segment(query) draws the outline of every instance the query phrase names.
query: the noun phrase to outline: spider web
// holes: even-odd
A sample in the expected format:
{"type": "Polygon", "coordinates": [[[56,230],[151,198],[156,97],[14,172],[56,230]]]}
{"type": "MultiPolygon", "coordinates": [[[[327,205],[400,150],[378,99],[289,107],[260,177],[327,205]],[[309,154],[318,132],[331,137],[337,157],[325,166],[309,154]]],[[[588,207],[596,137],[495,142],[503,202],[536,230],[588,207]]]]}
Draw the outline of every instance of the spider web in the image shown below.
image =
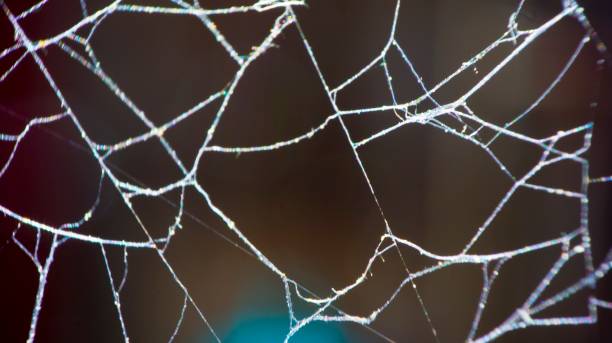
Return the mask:
{"type": "Polygon", "coordinates": [[[80,141],[76,143],[95,159],[99,175],[96,198],[78,218],[59,225],[53,225],[20,209],[0,204],[0,211],[17,225],[3,228],[11,232],[6,244],[18,247],[33,264],[39,277],[27,338],[28,342],[35,342],[41,312],[45,310],[45,294],[57,252],[69,243],[100,250],[116,312],[117,323],[126,342],[130,341],[130,331],[122,306],[122,291],[128,279],[128,261],[132,251],[142,249],[153,251],[184,298],[174,330],[169,333],[169,341],[176,339],[188,309],[194,310],[215,341],[222,340],[206,312],[198,303],[166,254],[175,237],[183,233],[182,225],[186,217],[194,217],[185,207],[186,191],[194,191],[225,226],[217,233],[254,257],[274,275],[282,285],[288,318],[286,340],[290,341],[299,331],[316,322],[352,322],[363,326],[385,340],[392,340],[371,325],[393,304],[404,289],[413,293],[434,340],[440,341],[436,323],[416,281],[455,265],[464,264],[479,266],[482,272],[481,295],[475,302],[475,312],[465,339],[470,342],[489,342],[511,331],[532,327],[595,324],[598,319],[598,308],[612,309],[612,303],[594,296],[598,284],[612,267],[612,247],[600,262],[593,257],[589,217],[589,189],[612,181],[612,176],[591,176],[587,157],[595,126],[590,122],[543,137],[530,136],[516,129],[547,97],[563,79],[586,47],[593,44],[605,64],[606,49],[591,26],[582,8],[574,1],[563,1],[557,14],[533,27],[523,27],[518,20],[524,12],[525,0],[519,1],[509,13],[507,29],[496,39],[440,81],[428,86],[397,37],[400,8],[400,0],[389,15],[392,24],[383,48],[362,68],[339,84],[332,85],[320,67],[317,51],[312,47],[295,10],[308,4],[299,0],[262,0],[251,4],[216,8],[203,8],[197,3],[175,0],[159,6],[138,5],[118,0],[93,10],[86,0],[80,0],[82,17],[61,33],[41,39],[31,39],[21,24],[50,5],[44,0],[25,10],[17,11],[2,1],[2,9],[12,28],[14,41],[0,52],[0,61],[9,66],[1,71],[0,82],[8,82],[26,61],[34,61],[61,108],[57,113],[33,116],[19,131],[0,133],[0,141],[10,149],[0,168],[0,179],[9,171],[23,144],[35,129],[65,121],[78,130],[80,141]],[[327,289],[326,294],[314,294],[257,246],[229,214],[221,208],[197,177],[207,157],[216,154],[265,154],[309,142],[334,124],[340,125],[342,137],[348,144],[357,168],[366,183],[375,207],[384,223],[375,249],[367,260],[359,261],[362,271],[347,285],[327,289]],[[396,231],[392,226],[362,157],[364,148],[408,126],[427,126],[472,145],[484,152],[511,185],[478,227],[473,228],[469,241],[454,242],[459,252],[447,255],[428,250],[396,231]],[[122,13],[143,16],[194,16],[214,38],[236,69],[227,84],[162,124],[157,124],[107,72],[91,41],[108,19],[122,13]],[[333,111],[309,131],[284,140],[253,146],[226,146],[213,144],[215,135],[240,82],[272,48],[284,48],[276,42],[289,27],[297,30],[300,40],[333,111]],[[576,21],[584,32],[569,58],[553,80],[525,110],[497,124],[471,105],[471,99],[530,46],[537,44],[540,37],[565,21],[576,21]],[[572,200],[579,209],[579,226],[561,235],[514,249],[482,254],[473,252],[475,246],[485,234],[495,229],[495,221],[520,189],[528,189],[553,197],[572,200]],[[120,101],[146,129],[140,134],[126,136],[112,143],[102,143],[93,138],[46,64],[46,49],[57,49],[89,72],[120,101]],[[482,330],[480,324],[495,282],[509,260],[547,250],[557,250],[559,255],[528,296],[507,318],[489,330],[482,330]],[[112,156],[156,140],[180,173],[174,181],[151,188],[126,176],[111,162],[112,156]],[[339,302],[368,281],[373,269],[387,256],[397,256],[402,264],[402,279],[380,304],[364,314],[341,310],[339,302]],[[103,186],[108,181],[145,236],[144,240],[114,239],[81,231],[99,212],[103,186]],[[265,37],[246,54],[242,54],[215,23],[218,17],[272,14],[275,18],[265,37]],[[383,70],[390,103],[346,109],[339,105],[338,97],[372,71],[383,70]],[[167,138],[167,133],[184,124],[200,111],[213,108],[214,116],[205,133],[197,138],[200,143],[192,162],[185,161],[167,138]],[[161,236],[147,226],[134,202],[144,198],[160,198],[175,206],[174,221],[161,236]],[[537,148],[539,157],[524,173],[512,172],[502,157],[495,152],[496,143],[503,139],[537,148]],[[477,64],[504,48],[508,49],[502,59],[486,72],[480,71],[469,89],[449,102],[438,96],[457,79],[475,71],[477,64]],[[580,184],[577,190],[538,182],[537,175],[558,165],[574,165],[580,168],[580,184]],[[422,93],[417,97],[403,101],[393,82],[406,75],[394,75],[388,63],[391,56],[399,57],[422,93]],[[346,123],[351,117],[394,116],[394,123],[358,139],[346,123]],[[586,303],[587,315],[547,316],[545,310],[575,299],[577,294],[586,290],[589,294],[586,303]],[[584,259],[582,275],[560,290],[548,295],[549,286],[569,263],[580,258],[584,259]],[[122,251],[123,270],[118,278],[109,260],[109,250],[122,251]],[[413,267],[407,251],[415,252],[430,261],[425,268],[413,267]],[[25,230],[35,232],[34,244],[25,244],[20,237],[25,230]],[[51,238],[49,247],[42,253],[45,235],[51,238]],[[567,141],[581,141],[578,147],[568,149],[567,141]],[[178,201],[169,201],[166,195],[179,193],[178,201]],[[310,306],[306,314],[296,308],[303,305],[310,306]]]}

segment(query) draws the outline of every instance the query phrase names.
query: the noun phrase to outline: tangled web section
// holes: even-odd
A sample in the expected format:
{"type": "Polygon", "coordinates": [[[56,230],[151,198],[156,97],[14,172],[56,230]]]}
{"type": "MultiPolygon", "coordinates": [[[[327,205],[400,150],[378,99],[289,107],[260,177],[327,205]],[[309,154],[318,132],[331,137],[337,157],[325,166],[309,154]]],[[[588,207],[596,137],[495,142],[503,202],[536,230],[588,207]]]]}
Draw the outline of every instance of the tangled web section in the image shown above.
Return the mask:
{"type": "Polygon", "coordinates": [[[307,4],[301,0],[261,0],[247,6],[202,8],[197,1],[171,0],[168,6],[147,6],[115,1],[96,11],[89,11],[86,0],[81,0],[82,18],[62,33],[39,40],[31,40],[22,28],[22,21],[44,8],[48,1],[44,0],[18,14],[3,2],[2,8],[14,31],[14,43],[0,52],[0,60],[13,59],[13,63],[1,73],[0,82],[5,82],[26,59],[34,61],[56,98],[61,109],[58,113],[34,116],[19,133],[0,133],[0,142],[10,146],[9,156],[0,166],[0,178],[4,175],[19,152],[20,145],[35,128],[61,121],[68,122],[79,131],[82,145],[97,162],[99,168],[98,195],[88,210],[75,220],[54,226],[0,203],[0,213],[16,221],[9,244],[17,245],[34,265],[39,275],[27,342],[35,342],[38,321],[44,302],[45,290],[56,252],[67,242],[76,242],[99,249],[104,262],[120,328],[126,343],[130,336],[122,310],[121,293],[128,276],[129,253],[136,249],[149,249],[155,252],[184,298],[174,330],[168,333],[168,342],[173,341],[179,332],[187,308],[194,308],[203,324],[217,341],[222,341],[216,330],[164,254],[175,235],[180,235],[183,218],[193,215],[183,207],[186,189],[194,190],[226,226],[217,233],[232,241],[239,241],[246,251],[276,275],[283,286],[288,316],[286,341],[313,322],[353,322],[364,326],[384,340],[392,341],[371,326],[407,286],[415,295],[434,339],[438,340],[437,331],[415,281],[429,274],[460,264],[479,265],[482,271],[482,287],[466,342],[489,342],[510,331],[536,326],[582,325],[597,323],[597,308],[612,309],[612,302],[594,296],[597,283],[612,269],[612,246],[602,261],[593,261],[588,219],[590,187],[606,187],[612,180],[612,176],[590,175],[587,154],[591,145],[594,123],[589,123],[545,137],[531,137],[515,130],[516,124],[528,116],[549,94],[562,79],[586,46],[593,43],[604,57],[607,49],[600,41],[579,4],[572,0],[562,1],[561,11],[537,27],[519,27],[517,19],[521,16],[525,0],[521,0],[509,14],[507,29],[496,39],[442,80],[432,85],[426,84],[402,46],[396,38],[400,0],[389,15],[391,29],[382,49],[369,63],[338,85],[331,85],[319,66],[316,52],[311,46],[293,9],[307,4]],[[355,165],[365,180],[376,208],[384,222],[378,244],[353,282],[324,294],[315,294],[282,270],[247,237],[230,216],[223,211],[196,178],[202,160],[211,154],[260,154],[306,142],[328,128],[333,123],[338,123],[355,161],[355,165]],[[485,152],[511,184],[492,211],[474,231],[469,241],[459,242],[456,255],[440,255],[394,233],[360,154],[361,148],[409,125],[426,125],[473,145],[485,152]],[[110,17],[123,11],[138,15],[189,16],[196,17],[238,68],[227,85],[161,125],[156,125],[129,95],[106,72],[91,43],[96,31],[110,17]],[[284,31],[291,27],[297,28],[303,46],[333,110],[314,128],[295,137],[259,146],[213,146],[212,140],[235,91],[242,79],[284,31]],[[577,21],[584,28],[584,35],[556,77],[528,108],[500,126],[488,120],[470,106],[471,99],[512,61],[553,27],[567,20],[577,21]],[[488,254],[472,254],[473,247],[485,232],[492,230],[495,219],[520,189],[530,189],[554,197],[573,199],[580,208],[580,226],[557,237],[515,249],[488,254]],[[108,144],[95,141],[86,130],[50,71],[42,53],[46,49],[58,49],[97,78],[147,128],[145,132],[108,144]],[[495,328],[487,332],[480,332],[479,325],[492,288],[505,263],[517,257],[551,249],[559,251],[558,257],[522,305],[495,328]],[[122,174],[108,159],[115,154],[156,139],[181,173],[180,179],[156,188],[150,188],[122,174]],[[110,182],[146,236],[144,241],[128,241],[81,233],[78,229],[96,215],[103,181],[110,182]],[[367,281],[368,276],[375,263],[391,253],[402,259],[404,278],[379,306],[366,313],[347,313],[338,306],[339,300],[367,281]],[[247,54],[240,54],[215,23],[215,18],[242,13],[256,14],[270,11],[277,16],[266,37],[247,54]],[[211,124],[203,137],[192,164],[186,164],[165,137],[166,132],[181,124],[200,110],[218,105],[211,124]],[[340,108],[336,97],[367,73],[377,68],[384,70],[390,102],[373,107],[340,108]],[[176,206],[176,218],[164,237],[151,235],[132,203],[135,198],[162,198],[176,206]],[[438,93],[459,76],[472,71],[475,65],[501,47],[511,47],[503,59],[489,71],[481,75],[466,92],[449,102],[438,101],[438,93]],[[499,137],[537,148],[541,157],[522,175],[514,175],[493,149],[499,137]],[[534,181],[539,173],[552,166],[568,163],[576,164],[582,172],[579,191],[548,186],[534,181]],[[423,93],[410,101],[399,101],[393,83],[393,76],[387,62],[390,55],[398,55],[411,72],[423,93]],[[345,122],[350,117],[390,114],[396,115],[395,123],[358,140],[354,138],[345,122]],[[586,305],[589,314],[561,317],[544,317],[541,312],[560,303],[572,301],[574,294],[584,290],[591,292],[586,305]],[[584,260],[584,274],[569,286],[551,296],[543,297],[548,286],[570,261],[580,257],[584,260]],[[108,249],[122,249],[124,269],[121,278],[113,277],[107,254],[108,249]],[[401,253],[405,248],[414,250],[431,261],[427,268],[415,270],[401,253]],[[17,234],[22,230],[34,230],[37,242],[31,247],[21,242],[17,234]],[[51,246],[46,258],[39,255],[42,235],[51,236],[51,246]],[[309,304],[315,309],[305,316],[296,314],[295,307],[299,303],[309,304]],[[580,138],[582,145],[573,151],[563,148],[563,141],[580,138]],[[175,204],[164,196],[177,190],[180,196],[175,204]],[[495,134],[485,139],[482,131],[491,131],[495,134]]]}

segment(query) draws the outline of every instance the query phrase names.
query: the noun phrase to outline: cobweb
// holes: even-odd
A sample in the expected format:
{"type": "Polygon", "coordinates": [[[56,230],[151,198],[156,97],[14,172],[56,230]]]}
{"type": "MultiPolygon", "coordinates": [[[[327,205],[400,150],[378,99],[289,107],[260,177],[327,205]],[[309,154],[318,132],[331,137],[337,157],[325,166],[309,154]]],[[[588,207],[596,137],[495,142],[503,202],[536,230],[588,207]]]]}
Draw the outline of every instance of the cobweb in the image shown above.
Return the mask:
{"type": "Polygon", "coordinates": [[[282,285],[288,320],[285,341],[290,341],[299,331],[316,322],[351,322],[364,326],[383,339],[391,340],[372,326],[403,292],[413,292],[433,339],[440,342],[439,332],[416,281],[460,263],[479,266],[482,272],[481,293],[475,304],[471,326],[464,339],[470,342],[489,342],[511,331],[537,326],[569,326],[595,324],[598,319],[598,308],[612,310],[612,302],[594,296],[598,284],[612,267],[612,246],[600,262],[593,257],[589,217],[589,189],[612,182],[612,176],[591,175],[586,154],[591,146],[594,124],[590,122],[543,137],[530,136],[515,129],[558,85],[586,46],[593,45],[601,57],[600,64],[605,65],[606,47],[598,38],[581,6],[573,0],[563,0],[557,14],[533,27],[522,27],[518,19],[523,15],[525,0],[518,1],[508,13],[507,29],[446,77],[431,85],[426,83],[397,37],[400,4],[398,0],[389,18],[392,24],[383,48],[360,70],[335,86],[328,80],[294,10],[308,5],[302,0],[263,0],[250,4],[230,7],[204,8],[196,1],[173,0],[157,7],[117,0],[93,11],[86,0],[80,0],[82,17],[60,33],[41,39],[31,39],[21,24],[50,5],[44,0],[25,10],[17,11],[2,1],[2,10],[12,27],[14,42],[0,52],[0,61],[8,65],[1,73],[0,82],[7,82],[26,61],[34,61],[61,109],[52,114],[34,115],[19,132],[0,132],[0,141],[10,149],[0,168],[0,179],[9,171],[23,144],[34,130],[60,122],[68,123],[79,131],[81,145],[95,159],[99,173],[97,197],[77,219],[56,226],[16,208],[0,204],[0,211],[17,225],[1,228],[12,233],[5,245],[15,245],[30,259],[38,274],[38,284],[27,337],[28,342],[36,342],[39,319],[45,309],[45,295],[57,252],[69,244],[98,249],[102,257],[116,311],[116,322],[126,343],[130,340],[130,330],[122,303],[122,291],[129,278],[128,269],[130,254],[139,248],[153,251],[184,298],[173,332],[168,333],[168,341],[173,341],[180,332],[184,316],[189,309],[194,310],[215,341],[223,338],[165,254],[175,237],[183,233],[182,223],[189,214],[184,204],[186,191],[193,190],[225,225],[219,232],[252,255],[275,276],[282,285]],[[229,214],[224,211],[197,178],[198,171],[208,165],[202,162],[214,154],[264,154],[309,142],[333,124],[341,125],[342,137],[349,145],[355,164],[367,185],[375,206],[384,223],[375,249],[367,260],[353,261],[362,265],[360,273],[342,287],[329,288],[325,294],[314,294],[257,246],[229,214]],[[388,220],[378,192],[362,159],[362,150],[373,142],[385,140],[390,134],[408,126],[427,126],[481,149],[495,164],[499,172],[511,185],[478,227],[473,227],[470,240],[453,242],[458,253],[446,255],[425,249],[397,231],[388,220]],[[236,69],[226,85],[162,124],[157,124],[106,71],[91,42],[107,19],[120,13],[144,16],[194,16],[214,38],[236,69]],[[311,130],[287,139],[256,146],[225,146],[213,144],[216,132],[240,82],[272,48],[284,49],[276,40],[289,28],[295,29],[333,111],[311,130]],[[555,78],[524,111],[507,118],[501,126],[470,105],[472,98],[530,46],[535,45],[543,34],[566,21],[576,21],[583,30],[583,36],[555,78]],[[520,189],[529,189],[549,196],[572,200],[579,208],[579,226],[561,235],[517,248],[484,254],[473,253],[474,247],[488,231],[506,229],[495,225],[496,219],[520,189]],[[59,50],[88,71],[117,98],[146,129],[143,133],[124,137],[112,143],[101,143],[91,136],[47,65],[46,50],[59,50]],[[544,250],[558,251],[558,256],[522,304],[492,329],[482,330],[480,324],[495,283],[508,261],[544,250]],[[181,174],[173,181],[158,187],[149,187],[122,174],[110,161],[112,156],[151,141],[159,142],[181,174]],[[102,187],[108,181],[147,238],[139,241],[109,238],[103,234],[96,235],[80,231],[98,214],[102,187]],[[392,255],[402,260],[402,279],[380,304],[363,314],[342,310],[339,302],[367,281],[375,265],[392,255]],[[215,23],[217,18],[241,14],[255,16],[272,13],[276,19],[264,38],[246,54],[240,52],[215,23]],[[390,101],[383,104],[353,108],[342,108],[337,99],[347,88],[360,82],[367,73],[380,68],[383,72],[390,101]],[[182,159],[166,136],[200,111],[214,107],[214,117],[205,133],[197,138],[200,146],[190,163],[182,159]],[[133,204],[136,199],[161,198],[176,191],[180,195],[175,204],[174,222],[163,235],[156,235],[141,219],[142,215],[133,204]],[[496,153],[496,143],[503,139],[539,150],[539,158],[524,173],[511,172],[503,158],[496,153]],[[480,71],[469,89],[451,101],[441,100],[438,94],[451,86],[454,80],[474,71],[477,64],[504,48],[508,49],[503,58],[486,72],[480,71]],[[546,170],[559,165],[574,165],[580,168],[580,186],[575,190],[539,183],[537,176],[546,170]],[[356,140],[347,123],[350,117],[393,115],[394,123],[356,140]],[[584,259],[582,275],[563,288],[548,295],[549,286],[569,263],[580,258],[584,259]],[[584,305],[588,312],[564,316],[546,316],[544,311],[565,302],[577,301],[575,295],[584,291],[590,293],[584,305]],[[393,82],[399,78],[414,80],[421,91],[419,96],[404,101],[397,93],[393,82]],[[394,75],[388,65],[389,56],[399,56],[412,75],[394,75]],[[111,250],[121,250],[124,268],[118,277],[108,257],[111,250]],[[416,252],[429,261],[425,268],[414,267],[406,251],[416,252]],[[34,244],[25,244],[20,237],[25,230],[35,232],[34,244]],[[569,148],[565,141],[581,141],[577,148],[569,148]],[[51,239],[49,248],[42,247],[46,235],[51,239]],[[309,305],[307,313],[296,309],[303,305],[309,305]]]}

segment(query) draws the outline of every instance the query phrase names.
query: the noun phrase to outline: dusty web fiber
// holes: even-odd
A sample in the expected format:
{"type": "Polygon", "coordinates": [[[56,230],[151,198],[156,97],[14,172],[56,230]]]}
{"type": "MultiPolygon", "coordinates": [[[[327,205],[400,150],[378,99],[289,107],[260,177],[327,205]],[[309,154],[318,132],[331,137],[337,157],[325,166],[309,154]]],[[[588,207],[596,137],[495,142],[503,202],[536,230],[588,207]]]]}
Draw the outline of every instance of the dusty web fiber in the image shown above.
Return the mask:
{"type": "MultiPolygon", "coordinates": [[[[0,202],[3,238],[0,259],[7,259],[8,249],[20,249],[19,257],[34,266],[37,282],[29,307],[29,324],[25,336],[28,343],[48,339],[38,334],[48,307],[47,295],[62,249],[74,247],[96,251],[106,282],[104,286],[112,300],[114,325],[126,343],[133,337],[131,326],[136,320],[128,318],[125,293],[135,269],[130,259],[146,249],[148,264],[161,264],[180,301],[173,320],[162,341],[180,340],[186,317],[194,315],[200,328],[206,330],[204,341],[225,341],[226,330],[203,304],[216,294],[194,296],[194,288],[208,279],[186,280],[169,255],[175,241],[192,229],[200,211],[210,211],[218,224],[211,229],[230,243],[224,249],[243,250],[275,277],[287,317],[281,334],[286,342],[297,340],[301,332],[317,324],[352,323],[365,328],[370,341],[408,341],[411,337],[392,337],[376,324],[402,296],[414,298],[414,306],[401,308],[402,313],[421,316],[430,341],[448,342],[440,318],[420,281],[461,265],[477,267],[481,276],[463,341],[485,343],[534,326],[558,331],[558,326],[595,325],[602,311],[612,310],[612,301],[597,293],[612,266],[612,248],[605,241],[596,243],[589,220],[590,193],[610,186],[612,175],[593,175],[588,154],[597,131],[593,122],[581,119],[580,125],[559,128],[549,135],[532,134],[520,124],[530,119],[572,70],[576,61],[589,49],[596,53],[599,67],[606,65],[607,52],[580,4],[572,0],[560,1],[554,14],[542,20],[523,20],[530,1],[520,0],[507,7],[505,30],[441,79],[426,82],[404,41],[398,39],[404,18],[399,9],[411,7],[410,1],[395,1],[385,17],[390,27],[376,54],[369,57],[369,61],[340,82],[330,81],[300,17],[309,11],[309,3],[301,0],[262,0],[243,5],[206,4],[180,0],[151,4],[119,0],[102,4],[78,1],[79,17],[63,19],[62,30],[51,35],[30,32],[25,28],[54,5],[52,0],[43,0],[29,7],[1,2],[10,40],[0,51],[0,83],[38,79],[53,98],[43,113],[20,114],[3,107],[0,142],[4,148],[0,168],[0,180],[7,179],[18,162],[38,167],[46,151],[43,143],[36,156],[23,151],[36,132],[43,130],[87,153],[95,178],[86,181],[95,194],[77,216],[59,222],[33,213],[13,201],[0,202]],[[379,220],[366,258],[349,260],[360,270],[342,284],[327,285],[310,292],[310,285],[260,243],[247,225],[221,206],[202,176],[220,154],[240,158],[273,154],[304,146],[327,134],[339,136],[368,194],[370,204],[379,220]],[[392,220],[384,198],[364,156],[369,147],[397,135],[411,135],[410,127],[440,134],[473,147],[495,166],[495,173],[501,175],[504,190],[474,227],[467,229],[468,239],[450,241],[455,253],[433,249],[412,239],[410,233],[392,220]],[[105,59],[97,47],[98,33],[117,16],[168,18],[196,20],[201,31],[214,39],[216,51],[225,60],[220,69],[232,70],[221,86],[162,120],[139,102],[140,95],[117,80],[117,75],[105,68],[105,59]],[[219,143],[217,137],[242,84],[273,51],[282,54],[290,31],[296,34],[298,45],[308,64],[300,66],[312,74],[330,109],[312,128],[263,144],[239,146],[219,143]],[[544,36],[570,22],[582,33],[560,68],[519,113],[503,113],[503,120],[473,104],[473,100],[515,61],[540,43],[544,36]],[[545,238],[534,223],[532,240],[513,248],[478,249],[480,243],[495,232],[514,230],[499,224],[500,218],[525,190],[572,204],[576,221],[545,238]],[[59,79],[63,70],[49,67],[50,61],[60,55],[95,80],[96,86],[108,91],[139,129],[125,133],[95,135],[59,79]],[[541,253],[554,255],[521,302],[494,324],[481,325],[499,283],[520,282],[503,278],[505,267],[517,260],[528,261],[541,253]],[[115,164],[115,158],[153,142],[159,145],[156,159],[167,160],[175,170],[172,178],[149,187],[147,182],[131,177],[115,164]],[[368,285],[385,259],[398,259],[400,268],[393,271],[398,279],[364,309],[345,308],[343,301],[368,285]],[[270,17],[265,36],[245,52],[218,22],[231,17],[270,17]],[[376,72],[383,76],[376,87],[387,94],[384,104],[343,106],[341,97],[376,72]],[[138,234],[129,239],[103,227],[95,220],[110,215],[105,205],[107,194],[115,195],[114,206],[128,212],[131,222],[109,225],[138,227],[138,234]],[[187,157],[168,136],[208,110],[208,126],[195,137],[182,138],[198,145],[187,157]],[[162,200],[172,210],[171,221],[161,229],[146,219],[150,212],[137,204],[145,200],[162,200]],[[512,168],[503,151],[507,145],[528,146],[536,155],[527,168],[512,168]],[[540,177],[550,170],[576,171],[576,185],[558,185],[540,177]],[[353,132],[352,119],[385,117],[384,125],[371,126],[366,134],[353,132]],[[580,312],[559,314],[551,311],[568,303],[578,303],[580,312]],[[411,82],[419,95],[406,98],[397,85],[411,82]],[[460,79],[469,81],[469,87],[448,99],[460,79]],[[559,276],[578,267],[580,271],[556,286],[559,276]],[[598,259],[593,252],[593,244],[601,244],[606,253],[598,259]],[[186,205],[195,196],[199,201],[199,208],[186,205]],[[9,118],[21,118],[20,125],[9,125],[9,118]],[[29,64],[35,72],[19,74],[29,64]],[[61,123],[64,132],[55,132],[61,123]]],[[[24,180],[38,179],[38,187],[46,187],[44,170],[33,167],[24,180]]],[[[12,276],[2,272],[3,282],[11,282],[12,276]]],[[[122,48],[111,45],[119,56],[122,48]]],[[[463,183],[459,174],[453,183],[463,183]]],[[[18,196],[3,190],[6,197],[18,196]]],[[[251,118],[261,115],[254,109],[251,118]]],[[[248,131],[257,135],[257,126],[248,131]]],[[[51,208],[62,208],[61,201],[51,208]]],[[[2,331],[18,329],[2,327],[2,331]]]]}

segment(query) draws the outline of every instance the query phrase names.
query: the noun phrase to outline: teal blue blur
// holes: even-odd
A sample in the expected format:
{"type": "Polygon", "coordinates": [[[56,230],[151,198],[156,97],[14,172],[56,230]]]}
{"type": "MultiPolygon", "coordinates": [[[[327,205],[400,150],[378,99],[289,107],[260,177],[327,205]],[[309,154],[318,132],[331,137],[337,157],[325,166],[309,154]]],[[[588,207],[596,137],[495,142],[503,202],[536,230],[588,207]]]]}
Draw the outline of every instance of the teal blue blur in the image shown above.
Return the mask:
{"type": "MultiPolygon", "coordinates": [[[[222,341],[226,343],[270,343],[283,342],[288,331],[289,323],[288,316],[286,314],[281,315],[247,318],[242,318],[236,322],[228,334],[222,341]]],[[[308,324],[290,339],[290,343],[344,343],[348,341],[339,325],[335,323],[317,323],[308,324]]]]}

